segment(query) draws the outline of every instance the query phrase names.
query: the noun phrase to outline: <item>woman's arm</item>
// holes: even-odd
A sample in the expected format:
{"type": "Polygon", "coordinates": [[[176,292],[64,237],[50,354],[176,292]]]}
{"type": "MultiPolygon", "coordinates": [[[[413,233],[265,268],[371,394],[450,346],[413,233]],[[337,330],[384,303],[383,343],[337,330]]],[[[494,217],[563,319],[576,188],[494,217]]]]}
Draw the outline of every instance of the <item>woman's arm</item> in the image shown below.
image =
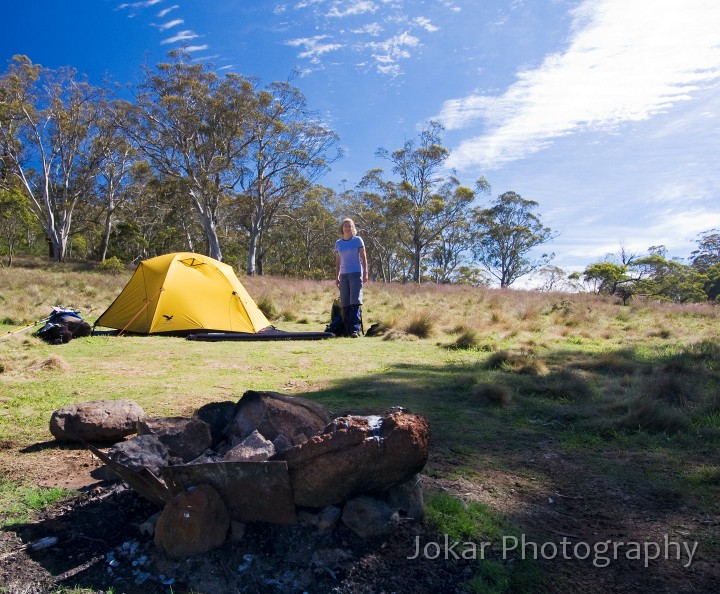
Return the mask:
{"type": "Polygon", "coordinates": [[[359,250],[359,254],[362,266],[363,271],[362,275],[362,279],[363,283],[368,282],[369,277],[366,251],[364,247],[360,247],[359,250]]]}
{"type": "Polygon", "coordinates": [[[340,256],[338,252],[336,250],[335,255],[335,260],[336,276],[335,281],[336,279],[336,286],[339,286],[340,282],[339,276],[340,266],[340,256]]]}

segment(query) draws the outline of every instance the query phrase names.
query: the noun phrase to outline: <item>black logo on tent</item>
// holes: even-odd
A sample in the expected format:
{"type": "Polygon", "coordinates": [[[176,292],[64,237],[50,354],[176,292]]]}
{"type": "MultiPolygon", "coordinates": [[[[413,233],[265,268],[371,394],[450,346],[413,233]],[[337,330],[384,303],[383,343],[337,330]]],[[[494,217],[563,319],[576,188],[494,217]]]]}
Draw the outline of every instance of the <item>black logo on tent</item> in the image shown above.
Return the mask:
{"type": "Polygon", "coordinates": [[[175,315],[170,315],[170,316],[163,314],[162,314],[166,321],[167,322],[171,322],[174,316],[175,315]]]}

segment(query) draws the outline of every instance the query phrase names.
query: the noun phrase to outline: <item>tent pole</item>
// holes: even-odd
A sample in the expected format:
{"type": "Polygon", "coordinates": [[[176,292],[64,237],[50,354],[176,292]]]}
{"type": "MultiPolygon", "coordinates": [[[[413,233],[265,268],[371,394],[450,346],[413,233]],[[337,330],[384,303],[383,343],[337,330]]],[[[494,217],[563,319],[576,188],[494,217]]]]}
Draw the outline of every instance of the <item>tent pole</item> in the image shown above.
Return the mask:
{"type": "Polygon", "coordinates": [[[117,335],[117,336],[121,336],[126,330],[133,322],[149,305],[160,293],[163,289],[162,286],[153,297],[147,301],[139,311],[133,317],[117,335]]]}

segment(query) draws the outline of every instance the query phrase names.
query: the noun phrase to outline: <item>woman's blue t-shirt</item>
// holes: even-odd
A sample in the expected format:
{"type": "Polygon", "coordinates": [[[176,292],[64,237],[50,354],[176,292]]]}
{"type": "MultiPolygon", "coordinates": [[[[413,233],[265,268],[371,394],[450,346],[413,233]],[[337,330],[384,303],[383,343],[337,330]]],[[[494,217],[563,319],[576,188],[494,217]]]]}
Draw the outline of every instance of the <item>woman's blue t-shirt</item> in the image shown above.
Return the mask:
{"type": "Polygon", "coordinates": [[[341,238],[336,241],[336,251],[340,257],[340,267],[339,274],[355,273],[362,272],[362,265],[358,250],[365,247],[362,238],[357,235],[348,240],[341,238]]]}

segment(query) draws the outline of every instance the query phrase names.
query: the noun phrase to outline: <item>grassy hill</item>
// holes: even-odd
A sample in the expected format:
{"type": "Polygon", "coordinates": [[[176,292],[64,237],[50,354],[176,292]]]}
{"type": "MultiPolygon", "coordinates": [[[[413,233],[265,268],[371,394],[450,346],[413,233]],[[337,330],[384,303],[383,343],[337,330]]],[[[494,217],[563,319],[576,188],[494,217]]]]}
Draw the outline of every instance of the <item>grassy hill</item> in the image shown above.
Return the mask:
{"type": "MultiPolygon", "coordinates": [[[[238,399],[248,389],[274,390],[317,400],[334,414],[370,414],[400,405],[429,418],[433,436],[431,458],[423,474],[428,498],[428,522],[437,532],[466,540],[501,542],[503,535],[524,535],[535,543],[550,543],[530,570],[496,554],[494,567],[478,562],[466,581],[476,592],[524,592],[517,584],[541,571],[548,592],[655,591],[662,589],[708,591],[720,576],[718,522],[720,507],[720,374],[719,307],[705,304],[618,303],[592,295],[532,292],[449,286],[423,286],[370,283],[366,288],[365,327],[379,322],[383,336],[306,342],[201,343],[166,337],[89,337],[49,347],[25,331],[0,339],[0,502],[8,512],[3,523],[18,521],[22,488],[48,487],[58,460],[70,455],[60,447],[34,448],[34,444],[51,442],[47,424],[52,411],[67,404],[103,398],[131,398],[150,415],[187,415],[207,402],[238,399]],[[675,558],[631,559],[621,546],[610,564],[599,563],[594,542],[664,543],[668,540],[698,544],[691,564],[675,558]],[[564,539],[588,545],[591,555],[581,560],[582,546],[566,558],[548,554],[564,539]]],[[[131,273],[110,276],[82,266],[29,261],[0,270],[0,334],[47,316],[52,305],[73,306],[92,323],[122,290],[131,273]]],[[[278,329],[323,330],[335,292],[333,283],[262,277],[240,279],[278,329]]]]}

